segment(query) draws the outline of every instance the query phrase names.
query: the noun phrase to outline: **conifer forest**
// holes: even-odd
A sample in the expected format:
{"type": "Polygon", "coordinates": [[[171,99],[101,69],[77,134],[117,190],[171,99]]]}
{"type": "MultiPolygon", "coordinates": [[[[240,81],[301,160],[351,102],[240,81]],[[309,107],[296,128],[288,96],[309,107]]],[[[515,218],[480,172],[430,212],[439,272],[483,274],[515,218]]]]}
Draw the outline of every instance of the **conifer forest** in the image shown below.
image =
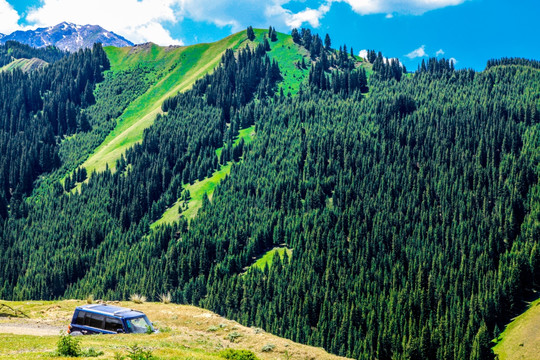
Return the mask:
{"type": "MultiPolygon", "coordinates": [[[[239,322],[298,342],[322,347],[332,353],[357,359],[494,359],[490,344],[540,284],[540,69],[537,61],[515,58],[491,59],[484,70],[456,69],[449,59],[427,59],[413,72],[373,50],[362,60],[345,46],[334,49],[328,36],[324,39],[306,29],[292,30],[292,42],[307,55],[296,66],[308,75],[295,95],[282,90],[284,59],[269,56],[277,32],[271,27],[264,42],[225,52],[216,70],[196,81],[191,89],[165,100],[154,124],[144,131],[143,140],[125,152],[112,169],[89,173],[80,165],[114,127],[117,116],[149,86],[144,66],[111,79],[109,59],[100,44],[71,54],[53,48],[35,49],[11,42],[0,46],[0,65],[9,49],[47,61],[48,65],[32,72],[0,71],[0,300],[84,298],[90,294],[105,300],[128,299],[132,293],[143,293],[151,301],[170,291],[173,302],[204,307],[239,322]],[[228,163],[232,168],[210,197],[205,195],[196,217],[151,227],[176,200],[190,197],[184,186],[207,178],[228,163]],[[291,249],[273,257],[271,264],[260,268],[252,264],[273,248],[291,249]],[[252,142],[236,141],[240,130],[254,127],[252,142]]],[[[255,37],[252,27],[245,37],[255,37]]]]}

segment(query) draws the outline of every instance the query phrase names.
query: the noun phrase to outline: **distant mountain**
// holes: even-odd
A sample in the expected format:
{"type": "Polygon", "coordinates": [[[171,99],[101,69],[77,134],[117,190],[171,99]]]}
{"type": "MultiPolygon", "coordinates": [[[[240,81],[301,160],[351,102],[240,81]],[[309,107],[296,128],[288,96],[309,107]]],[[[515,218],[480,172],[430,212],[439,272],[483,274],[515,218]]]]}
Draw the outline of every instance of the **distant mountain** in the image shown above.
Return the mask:
{"type": "Polygon", "coordinates": [[[117,47],[130,46],[134,44],[123,37],[112,32],[108,31],[97,25],[80,25],[64,22],[54,26],[25,31],[16,31],[8,35],[0,35],[0,43],[5,43],[6,41],[13,40],[35,47],[43,47],[53,45],[63,50],[71,51],[75,51],[81,48],[90,47],[96,42],[100,42],[105,46],[113,45],[117,47]]]}
{"type": "Polygon", "coordinates": [[[2,39],[5,35],[0,33],[0,39],[2,39]]]}

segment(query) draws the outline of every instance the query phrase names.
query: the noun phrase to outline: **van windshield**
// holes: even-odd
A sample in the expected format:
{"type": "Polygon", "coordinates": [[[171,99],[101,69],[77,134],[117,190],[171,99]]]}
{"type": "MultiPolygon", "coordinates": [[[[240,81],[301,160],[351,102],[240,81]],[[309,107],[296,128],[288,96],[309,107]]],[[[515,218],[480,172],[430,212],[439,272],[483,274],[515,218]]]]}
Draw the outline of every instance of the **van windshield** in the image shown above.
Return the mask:
{"type": "Polygon", "coordinates": [[[148,327],[153,330],[152,324],[150,322],[146,316],[141,317],[129,319],[126,319],[127,331],[129,333],[144,333],[147,331],[148,327]]]}

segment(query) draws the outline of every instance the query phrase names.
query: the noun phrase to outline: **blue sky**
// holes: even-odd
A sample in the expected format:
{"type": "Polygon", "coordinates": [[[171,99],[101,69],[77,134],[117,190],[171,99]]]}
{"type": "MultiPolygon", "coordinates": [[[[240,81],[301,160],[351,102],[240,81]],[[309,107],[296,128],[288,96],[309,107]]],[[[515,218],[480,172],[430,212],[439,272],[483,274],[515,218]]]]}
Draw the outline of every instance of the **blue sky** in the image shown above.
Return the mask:
{"type": "Polygon", "coordinates": [[[539,1],[532,0],[505,1],[501,0],[256,0],[236,0],[232,1],[214,0],[0,0],[0,33],[53,25],[65,21],[81,24],[98,24],[135,42],[152,41],[162,45],[173,44],[187,44],[215,41],[250,25],[265,28],[272,24],[279,31],[289,33],[292,27],[308,27],[322,36],[329,32],[334,48],[345,43],[357,53],[364,49],[374,49],[382,52],[387,57],[398,57],[410,70],[414,70],[422,58],[437,56],[455,59],[457,68],[472,68],[482,71],[488,59],[512,56],[540,59],[540,27],[535,24],[540,13],[539,1]]]}

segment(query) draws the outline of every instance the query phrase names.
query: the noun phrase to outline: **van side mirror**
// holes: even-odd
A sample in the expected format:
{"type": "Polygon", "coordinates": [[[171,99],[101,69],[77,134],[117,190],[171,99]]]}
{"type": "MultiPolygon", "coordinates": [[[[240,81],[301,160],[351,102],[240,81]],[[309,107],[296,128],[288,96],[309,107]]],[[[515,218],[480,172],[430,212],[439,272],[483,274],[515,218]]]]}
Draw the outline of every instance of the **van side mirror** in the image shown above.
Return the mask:
{"type": "Polygon", "coordinates": [[[119,328],[118,330],[117,328],[117,334],[121,334],[125,333],[124,329],[119,328]]]}

